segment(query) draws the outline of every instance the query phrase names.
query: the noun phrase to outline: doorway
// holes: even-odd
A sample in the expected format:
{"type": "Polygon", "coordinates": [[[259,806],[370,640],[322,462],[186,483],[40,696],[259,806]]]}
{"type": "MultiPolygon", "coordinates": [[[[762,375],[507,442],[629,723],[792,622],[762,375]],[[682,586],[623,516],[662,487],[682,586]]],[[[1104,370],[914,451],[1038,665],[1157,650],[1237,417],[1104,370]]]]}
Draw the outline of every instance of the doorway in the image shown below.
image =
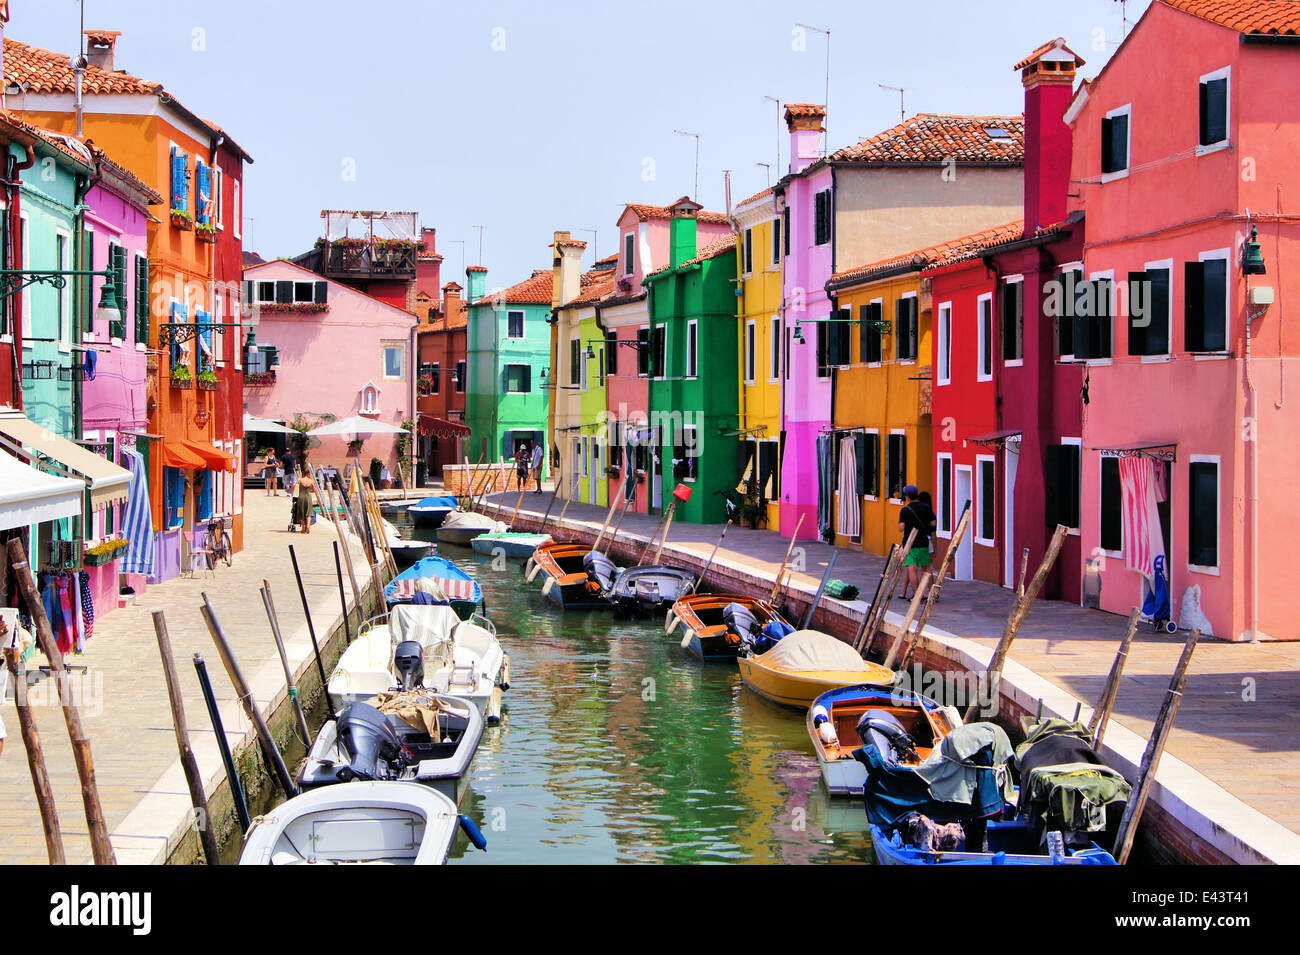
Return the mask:
{"type": "MultiPolygon", "coordinates": [[[[967,531],[963,536],[954,559],[954,580],[971,580],[973,576],[973,545],[974,527],[968,526],[967,531]]],[[[959,514],[972,502],[973,470],[970,465],[960,465],[956,469],[953,505],[953,514],[959,514]]]]}
{"type": "Polygon", "coordinates": [[[659,510],[662,506],[662,461],[663,447],[662,443],[663,435],[662,426],[656,426],[652,432],[652,445],[651,449],[652,459],[651,499],[651,511],[659,510]]]}
{"type": "Polygon", "coordinates": [[[1017,586],[1018,560],[1014,529],[1015,486],[1019,459],[1019,444],[1008,441],[1004,446],[1004,568],[1004,586],[1011,588],[1017,586]]]}

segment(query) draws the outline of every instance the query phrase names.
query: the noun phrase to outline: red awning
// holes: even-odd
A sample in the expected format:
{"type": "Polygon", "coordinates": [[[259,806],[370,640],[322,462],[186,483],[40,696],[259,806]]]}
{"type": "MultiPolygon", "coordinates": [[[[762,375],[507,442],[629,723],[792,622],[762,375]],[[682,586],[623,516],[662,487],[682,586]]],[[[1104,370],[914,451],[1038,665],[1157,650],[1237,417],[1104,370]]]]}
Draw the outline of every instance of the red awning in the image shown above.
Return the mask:
{"type": "Polygon", "coordinates": [[[191,450],[185,443],[176,441],[165,440],[161,441],[161,458],[163,465],[184,470],[205,469],[207,465],[205,458],[191,450]]]}
{"type": "Polygon", "coordinates": [[[468,426],[427,414],[421,413],[419,420],[419,430],[421,435],[427,436],[450,437],[463,437],[471,435],[471,430],[468,426]]]}
{"type": "Polygon", "coordinates": [[[186,449],[201,459],[203,463],[196,466],[213,471],[236,471],[236,462],[234,456],[213,447],[194,442],[184,441],[182,443],[186,449]]]}

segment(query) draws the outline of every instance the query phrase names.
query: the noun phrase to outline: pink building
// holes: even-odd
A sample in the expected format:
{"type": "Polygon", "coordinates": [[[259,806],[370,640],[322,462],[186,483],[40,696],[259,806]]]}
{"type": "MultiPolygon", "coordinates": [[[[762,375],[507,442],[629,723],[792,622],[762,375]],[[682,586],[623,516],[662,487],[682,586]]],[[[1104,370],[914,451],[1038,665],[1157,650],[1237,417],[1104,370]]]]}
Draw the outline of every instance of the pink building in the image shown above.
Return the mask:
{"type": "Polygon", "coordinates": [[[1289,404],[1286,369],[1300,350],[1300,332],[1284,323],[1284,305],[1300,294],[1300,220],[1283,205],[1300,190],[1300,98],[1300,48],[1293,42],[1300,33],[1300,4],[1220,0],[1155,0],[1098,77],[1076,94],[1064,117],[1073,129],[1072,206],[1086,212],[1087,240],[1083,256],[1089,292],[1103,307],[1076,315],[1076,360],[1085,360],[1080,523],[1085,602],[1100,589],[1100,607],[1124,614],[1143,599],[1145,575],[1158,555],[1167,563],[1173,614],[1183,626],[1197,625],[1195,615],[1182,610],[1191,587],[1215,636],[1230,640],[1300,638],[1300,595],[1285,557],[1300,517],[1292,484],[1300,464],[1300,420],[1289,404]],[[1257,227],[1264,270],[1247,268],[1246,244],[1257,227]]]}
{"type": "MultiPolygon", "coordinates": [[[[413,340],[417,316],[287,261],[277,259],[244,269],[245,300],[252,304],[258,350],[245,356],[245,411],[252,416],[289,423],[298,415],[317,420],[329,414],[337,418],[360,416],[396,426],[413,417],[413,340]]],[[[395,479],[398,474],[395,455],[396,434],[377,434],[363,439],[358,459],[366,471],[372,458],[379,458],[395,479]]],[[[312,465],[343,467],[349,462],[348,443],[355,435],[326,436],[308,453],[312,465]]],[[[264,447],[284,448],[270,434],[247,438],[250,460],[264,447]]]]}

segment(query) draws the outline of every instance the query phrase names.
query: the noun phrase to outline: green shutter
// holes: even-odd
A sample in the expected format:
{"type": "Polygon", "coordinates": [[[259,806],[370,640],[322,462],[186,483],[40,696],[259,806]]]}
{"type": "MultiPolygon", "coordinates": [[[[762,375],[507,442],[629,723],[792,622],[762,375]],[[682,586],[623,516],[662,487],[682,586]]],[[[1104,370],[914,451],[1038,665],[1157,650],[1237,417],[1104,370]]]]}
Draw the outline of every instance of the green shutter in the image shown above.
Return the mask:
{"type": "Polygon", "coordinates": [[[277,280],[275,283],[275,302],[281,304],[292,304],[294,300],[294,282],[287,280],[277,280]]]}
{"type": "Polygon", "coordinates": [[[328,282],[324,281],[316,281],[314,284],[314,292],[313,301],[318,304],[326,304],[328,301],[328,282]]]}
{"type": "Polygon", "coordinates": [[[148,258],[141,256],[137,256],[135,273],[135,341],[140,344],[147,344],[150,339],[149,333],[150,305],[150,270],[148,258]]]}

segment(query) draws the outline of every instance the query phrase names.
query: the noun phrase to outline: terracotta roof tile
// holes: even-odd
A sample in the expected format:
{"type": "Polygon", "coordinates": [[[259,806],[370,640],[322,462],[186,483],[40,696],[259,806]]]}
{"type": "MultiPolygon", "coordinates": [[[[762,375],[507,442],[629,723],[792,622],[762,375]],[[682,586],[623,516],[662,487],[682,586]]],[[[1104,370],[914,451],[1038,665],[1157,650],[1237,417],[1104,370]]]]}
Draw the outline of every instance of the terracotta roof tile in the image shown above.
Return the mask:
{"type": "Polygon", "coordinates": [[[525,304],[550,305],[552,301],[553,270],[537,270],[530,278],[507,288],[498,293],[485,295],[479,302],[503,302],[509,304],[525,304]]]}
{"type": "MultiPolygon", "coordinates": [[[[4,81],[29,84],[30,93],[69,93],[75,91],[75,77],[69,56],[38,48],[6,37],[4,41],[4,81]]],[[[157,94],[163,90],[163,86],[123,72],[111,72],[89,64],[86,69],[83,84],[84,91],[93,94],[157,94]]]]}
{"type": "Polygon", "coordinates": [[[1166,6],[1237,31],[1241,33],[1277,35],[1300,35],[1300,3],[1295,0],[1159,0],[1166,6]]]}
{"type": "Polygon", "coordinates": [[[920,113],[875,136],[831,154],[829,161],[892,164],[925,163],[941,163],[949,159],[965,163],[1022,164],[1024,155],[1024,116],[978,116],[920,113]],[[996,130],[1005,131],[1006,136],[993,135],[996,130]]]}
{"type": "Polygon", "coordinates": [[[1079,67],[1084,65],[1085,61],[1066,45],[1063,37],[1059,37],[1041,45],[1014,66],[1013,69],[1020,70],[1041,58],[1046,54],[1054,50],[1059,49],[1071,56],[1079,67]]]}
{"type": "Polygon", "coordinates": [[[769,187],[757,193],[740,201],[737,206],[744,206],[759,199],[772,194],[774,190],[773,187],[769,187]]]}
{"type": "MultiPolygon", "coordinates": [[[[670,207],[636,203],[628,203],[627,208],[635,213],[639,219],[670,219],[670,207]]],[[[701,210],[697,215],[697,221],[715,224],[726,224],[727,219],[724,213],[701,210]]]]}
{"type": "Polygon", "coordinates": [[[951,265],[977,256],[990,249],[1022,238],[1024,233],[1024,220],[1015,221],[888,259],[836,273],[829,281],[839,287],[863,283],[883,274],[910,267],[916,270],[951,265]]]}
{"type": "Polygon", "coordinates": [[[824,117],[826,113],[825,105],[808,103],[790,103],[786,105],[785,115],[790,116],[807,117],[811,116],[824,117]]]}
{"type": "MultiPolygon", "coordinates": [[[[717,240],[700,250],[696,256],[682,263],[679,267],[683,268],[701,263],[707,260],[717,257],[735,249],[736,245],[736,235],[732,233],[717,240]]],[[[647,278],[668,272],[670,270],[668,266],[656,270],[648,275],[647,278]]]]}

